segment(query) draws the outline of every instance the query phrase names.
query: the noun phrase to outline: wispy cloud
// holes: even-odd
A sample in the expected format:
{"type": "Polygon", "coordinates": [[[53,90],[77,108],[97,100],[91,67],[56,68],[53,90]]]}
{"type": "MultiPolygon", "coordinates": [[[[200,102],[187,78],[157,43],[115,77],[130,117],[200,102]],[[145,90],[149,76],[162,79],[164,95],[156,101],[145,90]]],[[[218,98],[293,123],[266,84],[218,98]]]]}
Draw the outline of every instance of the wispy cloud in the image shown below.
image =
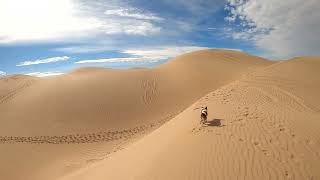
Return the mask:
{"type": "Polygon", "coordinates": [[[207,47],[189,46],[170,46],[166,47],[161,47],[149,49],[143,48],[145,49],[128,49],[121,52],[122,53],[129,55],[129,57],[121,58],[109,58],[103,59],[83,60],[75,62],[78,64],[89,63],[113,63],[134,62],[156,62],[170,58],[186,53],[198,50],[204,49],[208,49],[207,47]]]}
{"type": "MultiPolygon", "coordinates": [[[[95,63],[117,63],[140,62],[144,62],[148,63],[161,61],[181,55],[187,53],[200,50],[208,49],[210,47],[192,46],[165,46],[163,47],[136,49],[129,49],[121,51],[121,53],[128,55],[130,57],[114,58],[93,59],[87,60],[82,60],[75,62],[76,64],[95,63]]],[[[211,48],[209,49],[221,49],[225,50],[242,51],[241,49],[223,48],[211,48]]]]}
{"type": "Polygon", "coordinates": [[[6,72],[0,71],[0,78],[2,76],[6,76],[6,72]]]}
{"type": "Polygon", "coordinates": [[[169,46],[167,47],[163,47],[147,49],[132,49],[124,50],[123,53],[128,54],[132,56],[136,56],[140,57],[151,58],[156,59],[156,58],[160,59],[164,59],[173,57],[186,53],[203,49],[208,49],[208,47],[190,46],[169,46]]]}
{"type": "MultiPolygon", "coordinates": [[[[150,49],[133,49],[125,50],[122,52],[133,56],[142,57],[148,59],[166,59],[171,58],[187,53],[200,50],[209,49],[209,48],[210,47],[192,46],[167,46],[169,47],[165,47],[150,49]]],[[[211,49],[222,49],[226,50],[243,51],[240,49],[220,48],[219,48],[210,48],[211,49]]]]}
{"type": "Polygon", "coordinates": [[[75,62],[77,64],[93,63],[111,63],[126,62],[135,62],[140,60],[142,58],[108,58],[104,59],[99,59],[87,60],[83,60],[75,62]]]}
{"type": "Polygon", "coordinates": [[[74,54],[81,53],[93,53],[106,51],[110,50],[110,47],[102,44],[95,44],[91,45],[86,45],[74,46],[70,46],[58,48],[51,49],[52,51],[66,53],[70,53],[74,54]]]}
{"type": "Polygon", "coordinates": [[[137,35],[141,35],[146,36],[152,34],[159,33],[161,29],[161,28],[154,25],[153,23],[136,19],[134,20],[125,19],[121,20],[114,20],[110,19],[109,21],[105,23],[103,28],[104,30],[103,32],[108,35],[114,34],[118,34],[137,35]]]}
{"type": "Polygon", "coordinates": [[[145,13],[139,12],[139,10],[135,8],[128,9],[130,8],[119,8],[117,9],[113,9],[107,10],[103,13],[106,15],[113,16],[117,16],[130,18],[146,20],[163,20],[162,18],[157,16],[153,14],[144,12],[145,13]]]}
{"type": "Polygon", "coordinates": [[[32,73],[27,73],[26,75],[38,77],[43,77],[56,76],[64,74],[65,73],[59,72],[30,72],[32,73]]]}
{"type": "Polygon", "coordinates": [[[32,60],[25,61],[18,64],[15,66],[27,66],[31,65],[44,64],[56,62],[62,61],[66,61],[70,59],[70,57],[66,56],[63,56],[59,57],[54,57],[42,59],[32,60]]]}

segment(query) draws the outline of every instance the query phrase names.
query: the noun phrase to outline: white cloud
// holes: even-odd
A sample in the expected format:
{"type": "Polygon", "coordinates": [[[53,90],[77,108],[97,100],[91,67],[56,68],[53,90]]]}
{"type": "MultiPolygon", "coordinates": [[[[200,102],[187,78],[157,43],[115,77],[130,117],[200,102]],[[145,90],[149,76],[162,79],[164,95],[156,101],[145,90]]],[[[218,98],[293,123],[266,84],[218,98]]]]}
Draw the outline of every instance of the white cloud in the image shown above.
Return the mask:
{"type": "Polygon", "coordinates": [[[234,22],[236,18],[235,16],[228,16],[224,18],[226,21],[230,22],[234,22]]]}
{"type": "Polygon", "coordinates": [[[140,13],[138,9],[136,9],[130,8],[132,9],[126,8],[119,8],[117,9],[113,9],[107,10],[103,13],[106,15],[125,17],[137,19],[150,20],[163,20],[162,18],[154,15],[155,14],[147,13],[140,13]]]}
{"type": "Polygon", "coordinates": [[[165,59],[173,57],[186,53],[203,49],[208,49],[207,47],[189,46],[170,46],[166,47],[163,47],[147,49],[132,49],[124,50],[123,53],[131,55],[131,56],[135,56],[148,58],[159,59],[165,59]]]}
{"type": "Polygon", "coordinates": [[[44,59],[30,60],[22,62],[16,65],[17,66],[27,66],[31,65],[44,64],[49,63],[62,61],[66,61],[70,59],[71,58],[67,56],[64,56],[60,57],[53,57],[44,59]]]}
{"type": "Polygon", "coordinates": [[[104,17],[103,11],[101,12],[90,12],[89,8],[86,8],[86,4],[82,4],[74,0],[29,0],[25,1],[17,0],[0,0],[0,20],[1,24],[0,33],[0,44],[8,44],[26,42],[69,41],[73,41],[81,39],[94,38],[99,35],[108,34],[120,33],[140,35],[146,35],[159,32],[161,30],[148,20],[157,20],[161,17],[153,16],[149,16],[152,14],[134,13],[130,13],[124,10],[122,13],[123,18],[112,17],[104,17]]]}
{"type": "Polygon", "coordinates": [[[0,71],[0,78],[2,76],[6,76],[6,72],[0,71]]]}
{"type": "Polygon", "coordinates": [[[131,57],[121,58],[110,58],[102,59],[86,60],[82,60],[75,63],[81,64],[84,63],[103,63],[110,62],[114,63],[129,62],[156,62],[170,58],[175,57],[182,54],[190,52],[204,49],[208,49],[207,47],[189,46],[170,46],[166,47],[162,47],[150,49],[145,48],[143,49],[130,49],[122,51],[122,53],[127,54],[131,57]]]}
{"type": "Polygon", "coordinates": [[[138,20],[123,19],[121,20],[108,20],[109,22],[104,25],[104,29],[106,29],[105,34],[118,34],[120,33],[134,35],[141,35],[145,36],[150,34],[154,34],[160,32],[161,28],[159,27],[154,26],[152,23],[146,21],[138,20]]]}
{"type": "MultiPolygon", "coordinates": [[[[162,47],[148,48],[128,49],[120,52],[136,56],[141,56],[141,55],[152,54],[163,57],[173,57],[184,53],[202,49],[206,49],[208,47],[188,46],[166,46],[162,47]]],[[[101,44],[102,45],[82,46],[74,46],[59,48],[53,49],[51,50],[66,53],[79,53],[98,52],[108,51],[110,50],[115,51],[114,47],[110,47],[109,45],[105,45],[101,44]]]]}
{"type": "MultiPolygon", "coordinates": [[[[139,55],[135,53],[142,51],[146,53],[156,52],[159,56],[160,53],[162,57],[165,56],[172,57],[189,51],[207,48],[207,47],[187,46],[166,46],[162,47],[148,48],[128,49],[120,52],[132,55],[139,55]]],[[[97,52],[101,52],[108,51],[113,50],[111,51],[116,51],[115,47],[108,44],[96,44],[98,45],[84,46],[71,46],[59,48],[51,49],[54,51],[65,53],[80,53],[97,52]]]]}
{"type": "Polygon", "coordinates": [[[33,72],[31,73],[27,73],[26,75],[38,77],[43,77],[56,76],[64,74],[65,73],[59,72],[33,72]]]}
{"type": "Polygon", "coordinates": [[[82,46],[72,46],[57,48],[52,49],[52,51],[67,53],[88,53],[97,52],[101,52],[105,51],[110,50],[110,46],[106,47],[104,45],[100,44],[96,45],[86,46],[88,45],[82,46]]]}
{"type": "Polygon", "coordinates": [[[104,14],[107,18],[106,19],[105,27],[104,28],[108,30],[104,32],[107,34],[114,34],[119,33],[139,35],[145,35],[152,34],[160,32],[161,28],[153,24],[153,21],[159,21],[163,20],[162,18],[148,12],[144,12],[136,8],[125,7],[119,6],[117,6],[112,8],[105,11],[104,10],[104,14]]]}
{"type": "MultiPolygon", "coordinates": [[[[133,56],[142,57],[146,59],[166,59],[174,57],[187,53],[200,50],[209,49],[208,47],[194,46],[167,46],[169,47],[164,47],[152,49],[136,49],[126,50],[122,52],[133,56]]],[[[243,51],[239,49],[221,48],[210,48],[213,49],[233,50],[236,51],[243,51]]]]}
{"type": "Polygon", "coordinates": [[[102,22],[93,17],[88,17],[80,16],[78,13],[76,4],[71,0],[30,0],[26,1],[14,0],[0,0],[0,20],[1,24],[0,33],[0,43],[11,43],[25,41],[35,41],[54,40],[72,37],[87,36],[87,33],[94,33],[102,26],[102,22]]]}
{"type": "Polygon", "coordinates": [[[320,1],[316,0],[300,1],[302,0],[292,0],[288,1],[270,0],[267,1],[263,0],[228,0],[229,4],[226,9],[231,13],[226,19],[227,20],[238,19],[243,27],[241,31],[234,31],[232,35],[235,39],[239,39],[252,41],[258,47],[273,55],[280,57],[308,55],[320,55],[320,49],[320,1]]]}
{"type": "Polygon", "coordinates": [[[78,64],[91,63],[112,63],[127,62],[134,62],[141,61],[141,58],[132,58],[128,57],[130,58],[111,58],[101,59],[87,60],[83,60],[75,62],[78,64]]]}

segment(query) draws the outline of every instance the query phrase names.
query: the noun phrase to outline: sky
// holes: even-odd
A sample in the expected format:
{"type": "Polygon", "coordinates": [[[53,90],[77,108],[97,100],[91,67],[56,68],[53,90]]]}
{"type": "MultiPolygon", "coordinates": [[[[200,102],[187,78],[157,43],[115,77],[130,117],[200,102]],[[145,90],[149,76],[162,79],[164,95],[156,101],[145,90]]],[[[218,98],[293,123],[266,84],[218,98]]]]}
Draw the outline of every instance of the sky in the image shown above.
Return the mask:
{"type": "Polygon", "coordinates": [[[0,76],[14,74],[26,74],[41,77],[63,74],[79,67],[95,66],[122,69],[134,67],[153,67],[163,63],[169,59],[184,53],[207,48],[230,49],[241,51],[275,60],[281,60],[299,56],[313,56],[320,55],[320,0],[197,0],[97,0],[93,1],[87,0],[0,0],[0,76]]]}

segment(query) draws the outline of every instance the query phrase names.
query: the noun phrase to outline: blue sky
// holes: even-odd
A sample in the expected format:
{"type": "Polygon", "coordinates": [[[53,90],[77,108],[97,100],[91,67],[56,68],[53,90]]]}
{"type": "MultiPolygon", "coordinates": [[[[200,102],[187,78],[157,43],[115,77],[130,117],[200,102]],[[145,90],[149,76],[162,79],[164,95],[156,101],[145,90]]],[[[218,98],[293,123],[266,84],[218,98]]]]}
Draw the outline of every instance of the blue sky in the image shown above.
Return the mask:
{"type": "Polygon", "coordinates": [[[27,1],[11,0],[0,0],[0,75],[11,74],[27,74],[37,76],[55,75],[67,72],[75,68],[87,66],[98,66],[114,68],[125,68],[141,66],[152,67],[165,62],[166,60],[183,53],[206,48],[223,48],[239,50],[253,54],[273,59],[284,59],[296,56],[319,55],[320,49],[320,3],[316,0],[292,0],[288,1],[268,0],[174,0],[99,0],[95,1],[83,0],[31,0],[27,1]]]}

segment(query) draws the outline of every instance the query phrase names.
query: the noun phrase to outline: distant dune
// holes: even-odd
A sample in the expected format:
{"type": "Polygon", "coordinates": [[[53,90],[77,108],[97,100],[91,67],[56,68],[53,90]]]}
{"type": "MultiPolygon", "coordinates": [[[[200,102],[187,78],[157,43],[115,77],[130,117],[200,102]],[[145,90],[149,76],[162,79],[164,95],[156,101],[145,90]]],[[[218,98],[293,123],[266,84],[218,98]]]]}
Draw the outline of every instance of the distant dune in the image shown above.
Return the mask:
{"type": "Polygon", "coordinates": [[[203,50],[182,55],[159,66],[151,69],[139,68],[124,70],[93,68],[78,69],[67,74],[47,79],[35,78],[27,76],[13,76],[0,79],[0,174],[6,180],[86,180],[119,179],[124,180],[137,179],[141,180],[164,179],[305,179],[320,179],[319,169],[320,165],[320,57],[303,57],[285,61],[275,62],[240,52],[227,50],[203,50]],[[199,125],[200,106],[209,106],[209,116],[207,125],[199,125]]]}

